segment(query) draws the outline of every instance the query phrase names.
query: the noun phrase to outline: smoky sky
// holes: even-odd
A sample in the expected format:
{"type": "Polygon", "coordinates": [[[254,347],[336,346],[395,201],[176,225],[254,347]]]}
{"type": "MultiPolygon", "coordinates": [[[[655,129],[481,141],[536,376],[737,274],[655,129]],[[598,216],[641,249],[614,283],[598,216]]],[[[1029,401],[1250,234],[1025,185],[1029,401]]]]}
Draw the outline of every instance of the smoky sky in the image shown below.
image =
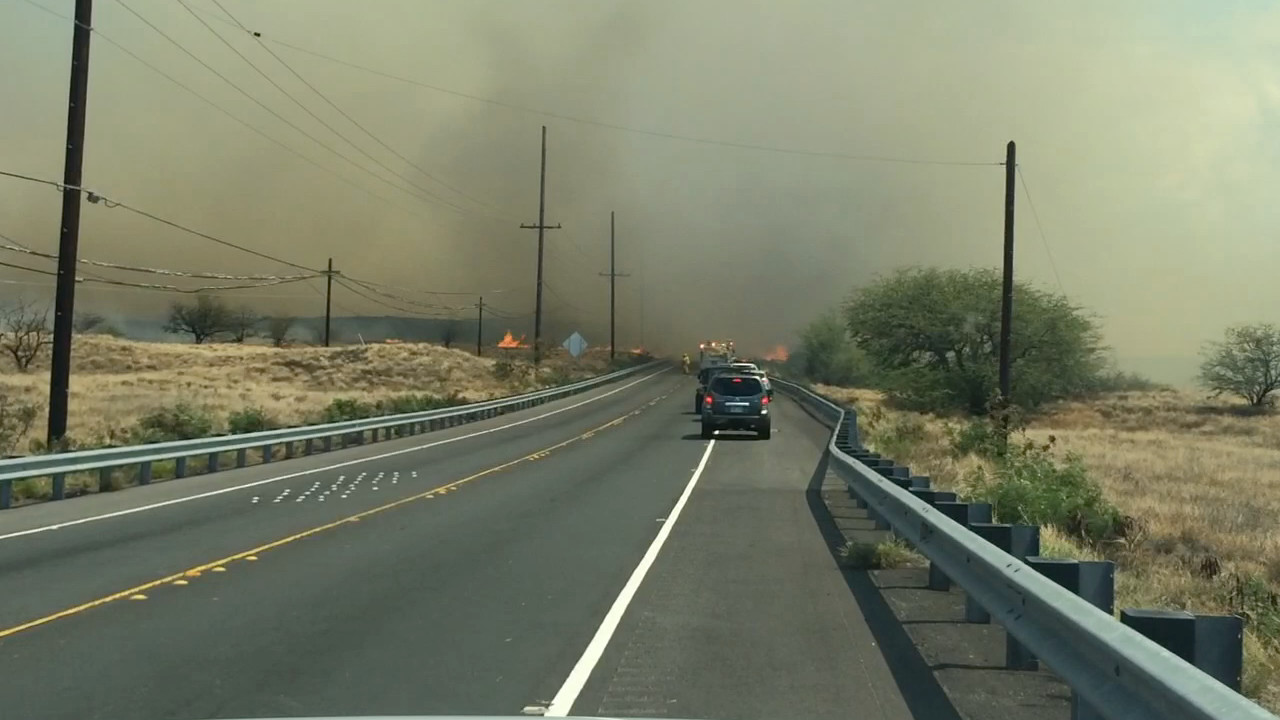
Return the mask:
{"type": "MultiPolygon", "coordinates": [[[[706,337],[731,337],[753,351],[793,342],[798,328],[874,275],[902,265],[995,266],[1001,261],[1004,144],[1018,143],[1017,273],[1020,279],[1069,295],[1099,315],[1120,360],[1191,356],[1230,323],[1270,320],[1277,302],[1274,181],[1280,178],[1275,122],[1280,92],[1280,13],[1262,2],[888,2],[696,0],[363,0],[223,0],[223,6],[333,102],[418,167],[403,163],[333,110],[207,0],[186,3],[264,72],[365,151],[449,204],[423,201],[387,184],[409,187],[299,109],[174,1],[127,0],[127,5],[277,113],[388,182],[378,180],[289,128],[110,0],[95,10],[95,28],[250,124],[333,172],[325,173],[210,107],[97,36],[93,41],[84,185],[195,228],[311,267],[334,266],[353,276],[412,289],[475,293],[510,314],[516,334],[532,331],[537,233],[517,226],[537,222],[540,127],[548,126],[546,222],[564,226],[545,235],[546,325],[553,340],[578,328],[596,345],[607,343],[609,212],[617,213],[619,345],[644,343],[673,353],[706,337]],[[381,77],[274,43],[289,44],[488,102],[381,77]],[[661,136],[801,151],[786,153],[661,136]],[[422,174],[418,168],[467,194],[465,198],[422,174]]],[[[61,175],[71,25],[23,1],[0,6],[0,168],[56,179],[61,175]]],[[[123,263],[233,273],[281,273],[288,269],[101,206],[85,206],[81,256],[123,263]]],[[[54,189],[0,179],[0,232],[47,252],[56,248],[59,199],[54,189]]],[[[172,295],[81,286],[78,305],[107,313],[162,313],[172,295]]],[[[265,311],[315,315],[323,305],[313,288],[291,285],[238,294],[265,311]]],[[[50,278],[5,269],[5,291],[47,300],[50,278]]],[[[471,318],[476,295],[403,294],[471,318]]],[[[352,313],[393,312],[340,290],[337,305],[352,313]]],[[[31,0],[67,16],[71,0],[31,0]]],[[[52,263],[5,253],[5,259],[48,269],[52,263]]]]}

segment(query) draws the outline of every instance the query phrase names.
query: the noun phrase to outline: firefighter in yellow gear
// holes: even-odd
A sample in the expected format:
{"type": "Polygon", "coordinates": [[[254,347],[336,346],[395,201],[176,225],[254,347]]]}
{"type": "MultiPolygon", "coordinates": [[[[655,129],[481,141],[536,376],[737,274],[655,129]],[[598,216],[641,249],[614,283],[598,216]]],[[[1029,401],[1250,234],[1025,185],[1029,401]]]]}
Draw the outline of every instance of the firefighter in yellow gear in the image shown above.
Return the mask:
{"type": "Polygon", "coordinates": [[[681,360],[682,364],[682,368],[683,374],[688,375],[689,373],[691,361],[689,355],[686,353],[684,353],[681,360]]]}

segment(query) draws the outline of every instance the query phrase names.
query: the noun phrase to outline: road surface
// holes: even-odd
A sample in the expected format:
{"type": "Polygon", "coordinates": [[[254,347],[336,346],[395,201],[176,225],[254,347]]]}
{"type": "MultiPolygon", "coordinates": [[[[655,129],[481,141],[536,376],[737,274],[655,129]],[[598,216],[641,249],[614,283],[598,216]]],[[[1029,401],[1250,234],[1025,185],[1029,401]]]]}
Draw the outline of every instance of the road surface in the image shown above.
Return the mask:
{"type": "Polygon", "coordinates": [[[774,439],[698,439],[696,418],[688,413],[691,379],[666,370],[536,408],[452,429],[328,454],[0,513],[0,671],[4,717],[132,720],[318,715],[537,713],[705,718],[908,718],[908,706],[824,541],[807,488],[818,469],[827,431],[783,398],[775,402],[774,439]]]}

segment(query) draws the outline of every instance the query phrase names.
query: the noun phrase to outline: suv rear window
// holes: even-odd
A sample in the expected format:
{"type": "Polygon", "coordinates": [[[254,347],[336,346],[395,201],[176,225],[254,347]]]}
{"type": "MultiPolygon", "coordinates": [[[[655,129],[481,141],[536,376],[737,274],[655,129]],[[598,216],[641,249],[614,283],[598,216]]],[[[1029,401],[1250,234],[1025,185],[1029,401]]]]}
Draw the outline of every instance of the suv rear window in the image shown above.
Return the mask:
{"type": "Polygon", "coordinates": [[[763,387],[759,380],[753,377],[717,377],[713,382],[711,388],[714,394],[733,397],[748,397],[763,394],[763,387]]]}

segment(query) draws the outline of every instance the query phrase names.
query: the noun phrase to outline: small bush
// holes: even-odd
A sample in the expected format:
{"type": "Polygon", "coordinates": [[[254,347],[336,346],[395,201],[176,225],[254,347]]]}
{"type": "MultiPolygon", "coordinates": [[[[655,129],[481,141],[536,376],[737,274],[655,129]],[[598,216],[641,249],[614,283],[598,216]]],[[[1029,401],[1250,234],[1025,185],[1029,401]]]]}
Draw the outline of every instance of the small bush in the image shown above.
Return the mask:
{"type": "Polygon", "coordinates": [[[0,393],[0,453],[6,456],[12,455],[23,437],[29,432],[36,419],[40,415],[41,405],[25,402],[0,393]]]}
{"type": "Polygon", "coordinates": [[[231,412],[228,416],[227,424],[229,432],[233,434],[238,434],[258,432],[274,429],[281,425],[264,409],[259,407],[249,407],[231,412]]]}
{"type": "Polygon", "coordinates": [[[377,409],[374,404],[365,402],[350,398],[334,398],[323,412],[322,422],[330,423],[361,419],[372,417],[378,414],[377,409]]]}
{"type": "Polygon", "coordinates": [[[496,379],[505,381],[509,379],[515,374],[516,368],[516,364],[509,358],[504,357],[497,360],[492,367],[492,373],[496,379]]]}
{"type": "Polygon", "coordinates": [[[1043,446],[1028,440],[1011,442],[1007,453],[995,461],[991,468],[977,467],[964,482],[972,499],[991,503],[998,522],[1052,526],[1094,547],[1104,546],[1129,537],[1136,529],[1136,519],[1126,515],[1104,497],[1101,486],[1090,477],[1081,459],[1070,453],[1061,462],[1052,455],[1053,438],[1043,446]]]}
{"type": "Polygon", "coordinates": [[[181,402],[169,407],[161,407],[145,415],[138,420],[131,437],[135,442],[146,443],[194,439],[212,435],[214,431],[214,419],[208,409],[181,402]]]}
{"type": "Polygon", "coordinates": [[[839,551],[838,557],[842,566],[853,569],[887,569],[918,566],[925,562],[924,558],[902,540],[895,538],[877,543],[849,542],[839,551]]]}
{"type": "Polygon", "coordinates": [[[380,415],[386,415],[428,411],[438,409],[452,407],[465,403],[465,399],[455,392],[445,396],[439,396],[428,394],[412,394],[400,395],[378,401],[374,406],[375,414],[380,415]]]}

